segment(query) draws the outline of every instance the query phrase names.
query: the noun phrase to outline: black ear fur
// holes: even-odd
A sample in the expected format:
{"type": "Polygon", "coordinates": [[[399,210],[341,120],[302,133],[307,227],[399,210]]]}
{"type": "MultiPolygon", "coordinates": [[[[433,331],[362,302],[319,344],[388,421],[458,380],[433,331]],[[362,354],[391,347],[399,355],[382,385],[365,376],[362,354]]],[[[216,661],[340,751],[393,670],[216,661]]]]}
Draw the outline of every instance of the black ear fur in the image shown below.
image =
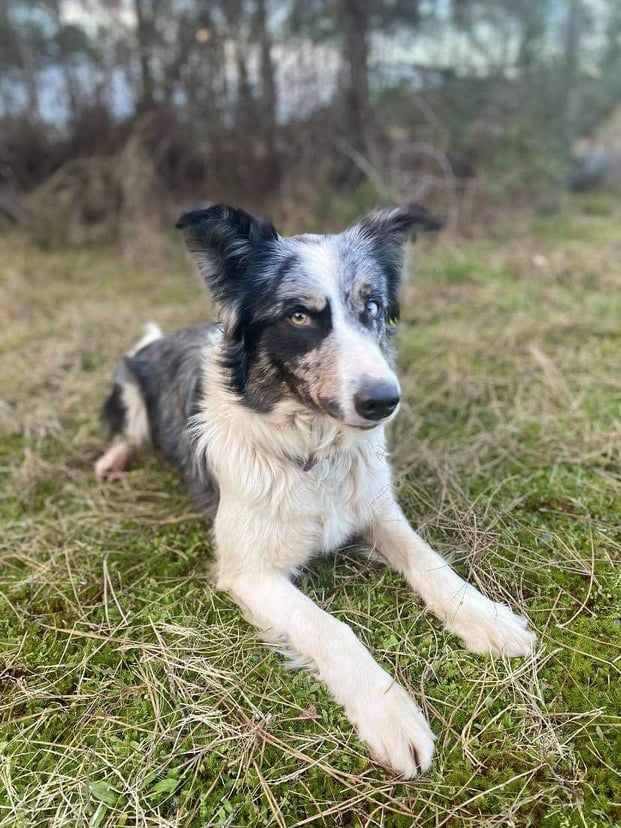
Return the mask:
{"type": "Polygon", "coordinates": [[[199,269],[216,300],[224,304],[238,294],[244,276],[250,263],[261,257],[266,245],[279,237],[273,224],[256,218],[243,210],[222,204],[218,204],[202,210],[187,212],[181,215],[176,225],[177,229],[181,230],[188,250],[197,262],[199,269]]]}
{"type": "Polygon", "coordinates": [[[403,247],[409,236],[415,234],[417,230],[434,231],[442,228],[442,223],[419,204],[407,204],[398,207],[381,210],[365,216],[355,228],[372,246],[373,252],[383,268],[387,281],[388,296],[387,319],[392,325],[399,320],[399,293],[403,263],[403,247]]]}

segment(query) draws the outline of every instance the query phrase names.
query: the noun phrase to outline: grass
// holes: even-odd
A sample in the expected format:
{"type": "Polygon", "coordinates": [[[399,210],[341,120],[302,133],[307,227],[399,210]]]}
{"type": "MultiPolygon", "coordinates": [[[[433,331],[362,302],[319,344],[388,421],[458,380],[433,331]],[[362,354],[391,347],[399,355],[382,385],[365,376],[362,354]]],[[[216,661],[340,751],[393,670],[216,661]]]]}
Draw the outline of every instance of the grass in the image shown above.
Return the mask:
{"type": "Polygon", "coordinates": [[[375,655],[421,702],[439,739],[433,771],[420,780],[402,784],[371,762],[338,707],[307,673],[284,670],[280,656],[263,646],[228,598],[214,591],[209,581],[210,537],[175,476],[157,457],[146,454],[117,485],[98,486],[90,470],[101,447],[97,414],[118,355],[136,339],[142,321],[153,317],[166,329],[201,321],[211,312],[175,240],[156,263],[128,264],[110,249],[43,254],[19,234],[0,238],[0,688],[0,826],[7,826],[405,826],[609,826],[621,824],[619,655],[621,651],[620,515],[621,313],[619,204],[571,201],[562,214],[520,222],[470,242],[448,238],[419,246],[416,280],[406,284],[400,360],[406,401],[392,437],[399,499],[425,536],[489,596],[509,600],[528,614],[542,643],[534,658],[509,664],[468,654],[428,616],[397,575],[350,552],[313,565],[302,579],[302,590],[354,628],[375,655]]]}

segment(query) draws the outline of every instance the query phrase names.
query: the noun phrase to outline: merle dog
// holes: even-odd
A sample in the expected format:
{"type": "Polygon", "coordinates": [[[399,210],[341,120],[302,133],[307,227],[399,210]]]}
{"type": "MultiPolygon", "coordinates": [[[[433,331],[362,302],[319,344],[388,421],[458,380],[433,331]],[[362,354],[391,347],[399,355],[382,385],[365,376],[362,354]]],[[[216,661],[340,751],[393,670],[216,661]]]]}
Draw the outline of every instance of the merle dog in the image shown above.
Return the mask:
{"type": "Polygon", "coordinates": [[[473,652],[518,656],[529,654],[536,640],[523,618],[469,586],[409,525],[393,495],[385,444],[385,427],[398,411],[401,392],[394,368],[391,333],[397,317],[404,242],[412,231],[438,227],[424,208],[408,206],[373,213],[340,234],[282,237],[271,223],[260,221],[242,210],[220,205],[183,215],[177,224],[220,310],[220,323],[164,335],[154,325],[120,364],[104,412],[113,442],[95,467],[98,478],[111,477],[125,467],[133,449],[151,439],[181,470],[205,514],[214,516],[217,586],[228,592],[260,630],[317,672],[379,761],[408,778],[429,767],[435,738],[420,708],[374,659],[348,626],[322,610],[298,590],[291,580],[314,555],[332,552],[354,536],[363,537],[382,559],[402,573],[430,610],[473,652]]]}

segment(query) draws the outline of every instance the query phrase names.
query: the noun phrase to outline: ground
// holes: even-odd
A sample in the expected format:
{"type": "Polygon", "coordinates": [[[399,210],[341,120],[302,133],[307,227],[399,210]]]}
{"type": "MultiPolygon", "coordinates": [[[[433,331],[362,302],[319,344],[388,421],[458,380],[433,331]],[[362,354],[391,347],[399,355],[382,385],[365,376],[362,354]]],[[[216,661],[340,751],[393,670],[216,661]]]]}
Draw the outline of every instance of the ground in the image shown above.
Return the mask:
{"type": "Polygon", "coordinates": [[[303,671],[285,670],[280,654],[265,648],[228,598],[215,592],[209,580],[210,532],[194,512],[176,476],[158,457],[145,453],[117,484],[98,485],[91,468],[103,446],[97,418],[116,360],[152,317],[166,329],[208,319],[212,312],[176,238],[165,238],[154,261],[128,262],[110,250],[47,252],[35,249],[24,234],[0,237],[0,689],[0,826],[417,826],[604,826],[621,824],[619,765],[621,613],[619,562],[621,365],[621,209],[613,199],[588,197],[568,202],[559,214],[514,220],[466,240],[450,236],[420,244],[406,289],[400,343],[405,402],[392,436],[397,488],[407,514],[428,540],[489,596],[508,601],[527,615],[541,638],[535,658],[508,663],[469,654],[426,613],[400,577],[351,550],[313,565],[300,582],[305,593],[352,626],[378,659],[420,701],[439,740],[433,769],[418,781],[400,783],[370,760],[341,711],[318,682],[303,671]]]}

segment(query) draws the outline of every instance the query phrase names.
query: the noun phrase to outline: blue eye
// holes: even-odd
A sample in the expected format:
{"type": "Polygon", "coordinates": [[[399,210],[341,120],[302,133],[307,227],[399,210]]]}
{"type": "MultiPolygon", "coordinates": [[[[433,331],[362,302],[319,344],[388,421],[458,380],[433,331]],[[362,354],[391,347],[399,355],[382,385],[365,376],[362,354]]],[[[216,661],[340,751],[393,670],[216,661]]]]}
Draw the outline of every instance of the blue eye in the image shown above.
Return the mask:
{"type": "Polygon", "coordinates": [[[368,299],[365,304],[365,309],[369,316],[376,319],[380,312],[380,304],[376,300],[372,299],[368,299]]]}

